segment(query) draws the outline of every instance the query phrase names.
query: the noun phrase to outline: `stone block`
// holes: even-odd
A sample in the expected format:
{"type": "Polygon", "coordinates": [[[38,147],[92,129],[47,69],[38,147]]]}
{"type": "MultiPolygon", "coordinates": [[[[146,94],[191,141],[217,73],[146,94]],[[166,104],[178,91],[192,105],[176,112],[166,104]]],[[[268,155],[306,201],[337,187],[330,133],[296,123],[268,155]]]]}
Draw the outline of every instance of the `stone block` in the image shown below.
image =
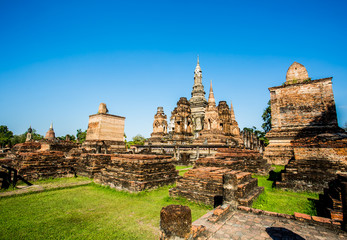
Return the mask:
{"type": "Polygon", "coordinates": [[[160,239],[173,239],[176,237],[180,238],[184,238],[189,235],[192,225],[191,211],[189,207],[180,205],[170,205],[166,207],[163,207],[160,213],[160,229],[162,234],[160,239]]]}

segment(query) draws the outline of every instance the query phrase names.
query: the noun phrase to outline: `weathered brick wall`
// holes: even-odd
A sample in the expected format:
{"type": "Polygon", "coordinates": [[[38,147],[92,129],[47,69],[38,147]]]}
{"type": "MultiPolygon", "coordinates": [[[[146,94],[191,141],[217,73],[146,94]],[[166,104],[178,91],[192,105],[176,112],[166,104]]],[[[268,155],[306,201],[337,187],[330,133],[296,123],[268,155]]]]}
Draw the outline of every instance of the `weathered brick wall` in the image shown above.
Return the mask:
{"type": "Polygon", "coordinates": [[[95,174],[95,182],[121,190],[133,192],[141,191],[147,189],[152,189],[161,186],[175,183],[178,173],[175,169],[170,156],[157,155],[131,154],[115,154],[111,156],[111,161],[107,162],[98,174],[95,174]]]}
{"type": "Polygon", "coordinates": [[[117,141],[124,141],[124,130],[125,118],[123,117],[118,116],[109,114],[105,114],[100,113],[100,114],[89,115],[89,120],[86,139],[88,141],[102,140],[117,141]]]}
{"type": "Polygon", "coordinates": [[[319,207],[317,210],[318,215],[332,219],[334,221],[343,222],[343,209],[344,207],[342,202],[343,198],[344,197],[342,191],[343,192],[342,188],[344,187],[343,184],[346,184],[347,180],[347,175],[345,174],[341,174],[343,175],[339,175],[333,180],[328,183],[328,188],[324,188],[324,194],[320,194],[319,197],[319,207]]]}
{"type": "Polygon", "coordinates": [[[17,170],[19,175],[30,181],[35,180],[48,178],[71,177],[75,175],[76,173],[75,169],[76,159],[66,158],[67,152],[80,146],[80,144],[76,143],[61,141],[57,142],[53,141],[44,141],[36,142],[28,142],[16,144],[7,155],[0,163],[12,167],[17,170]]]}
{"type": "Polygon", "coordinates": [[[111,161],[111,155],[109,154],[95,154],[83,153],[79,155],[78,154],[74,154],[69,157],[72,161],[76,162],[74,166],[78,175],[87,177],[92,178],[97,174],[101,172],[101,168],[102,170],[106,165],[108,163],[111,161]]]}
{"type": "Polygon", "coordinates": [[[264,157],[269,163],[285,165],[294,155],[293,147],[291,143],[296,139],[302,137],[315,136],[318,134],[325,133],[344,132],[338,127],[335,103],[332,88],[332,78],[326,78],[317,80],[309,80],[294,84],[289,84],[281,86],[269,88],[271,100],[271,106],[272,128],[266,135],[270,143],[266,148],[264,153],[264,157]]]}
{"type": "Polygon", "coordinates": [[[184,177],[178,180],[175,188],[169,190],[170,196],[177,197],[184,197],[192,201],[215,206],[219,204],[226,203],[230,204],[234,206],[239,205],[250,206],[263,189],[257,186],[257,179],[251,178],[251,173],[232,170],[231,169],[216,167],[199,167],[190,170],[185,173],[184,177]]]}
{"type": "Polygon", "coordinates": [[[342,137],[342,135],[322,134],[312,138],[305,138],[299,139],[293,142],[293,146],[295,158],[291,159],[281,175],[282,180],[275,185],[284,188],[289,188],[299,190],[306,190],[319,192],[323,191],[323,189],[328,187],[328,182],[336,178],[337,174],[341,172],[347,172],[347,137],[342,137]]]}
{"type": "Polygon", "coordinates": [[[73,167],[74,163],[69,160],[65,158],[64,153],[60,151],[41,151],[39,152],[24,152],[17,154],[15,158],[11,159],[8,165],[18,170],[18,174],[25,178],[25,179],[29,181],[41,179],[52,178],[66,177],[70,177],[74,176],[75,172],[73,167]]]}
{"type": "Polygon", "coordinates": [[[226,168],[234,170],[240,170],[253,173],[255,174],[266,175],[270,169],[270,165],[263,159],[261,154],[255,150],[242,149],[238,148],[219,148],[215,156],[203,158],[201,158],[196,161],[196,167],[219,167],[226,168]]]}
{"type": "Polygon", "coordinates": [[[337,121],[335,104],[333,95],[331,78],[326,78],[303,83],[283,86],[270,88],[272,124],[272,129],[276,130],[278,128],[299,128],[319,126],[332,126],[337,127],[337,121]]]}

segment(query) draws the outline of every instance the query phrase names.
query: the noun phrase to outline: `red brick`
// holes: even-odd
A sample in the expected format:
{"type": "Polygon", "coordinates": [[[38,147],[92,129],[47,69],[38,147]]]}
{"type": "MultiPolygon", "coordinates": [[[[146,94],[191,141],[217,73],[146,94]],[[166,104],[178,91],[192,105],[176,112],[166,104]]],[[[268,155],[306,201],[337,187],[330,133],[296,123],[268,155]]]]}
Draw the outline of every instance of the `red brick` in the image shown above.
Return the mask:
{"type": "Polygon", "coordinates": [[[310,221],[312,219],[310,215],[305,214],[301,213],[296,213],[295,211],[294,216],[295,218],[301,221],[305,221],[306,220],[310,221]]]}
{"type": "Polygon", "coordinates": [[[317,222],[329,224],[331,223],[331,219],[327,218],[320,217],[316,216],[312,216],[312,219],[317,222]]]}

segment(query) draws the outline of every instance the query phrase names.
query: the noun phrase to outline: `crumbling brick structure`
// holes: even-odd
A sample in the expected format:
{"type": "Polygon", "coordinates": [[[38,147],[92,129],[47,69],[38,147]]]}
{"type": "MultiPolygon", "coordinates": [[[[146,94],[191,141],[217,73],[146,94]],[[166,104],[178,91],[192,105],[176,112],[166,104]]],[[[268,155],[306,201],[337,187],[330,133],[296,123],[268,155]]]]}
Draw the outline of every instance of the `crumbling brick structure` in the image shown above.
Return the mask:
{"type": "Polygon", "coordinates": [[[233,206],[241,205],[244,206],[251,206],[253,202],[263,190],[263,188],[257,186],[257,179],[251,177],[251,173],[232,170],[226,168],[210,167],[200,167],[188,171],[183,178],[179,179],[175,188],[170,189],[170,196],[178,197],[179,196],[184,197],[195,202],[200,202],[209,205],[214,205],[214,207],[227,203],[233,206]]]}
{"type": "Polygon", "coordinates": [[[344,219],[343,212],[344,206],[343,202],[343,198],[347,199],[347,196],[343,195],[347,193],[342,190],[347,184],[347,174],[337,175],[337,178],[333,180],[328,183],[328,188],[324,188],[324,194],[320,194],[319,199],[318,209],[318,213],[320,216],[327,217],[342,224],[343,222],[347,222],[347,219],[344,219]]]}
{"type": "Polygon", "coordinates": [[[71,177],[76,174],[74,167],[75,162],[65,157],[69,149],[79,146],[79,144],[66,142],[41,141],[43,142],[27,142],[15,145],[12,150],[5,159],[0,159],[0,165],[3,164],[10,166],[17,170],[19,175],[30,181],[34,180],[50,178],[71,177]],[[51,144],[51,146],[46,146],[51,144]]]}
{"type": "Polygon", "coordinates": [[[185,197],[193,201],[217,206],[223,203],[229,203],[235,206],[238,204],[249,207],[262,191],[257,185],[257,179],[252,179],[252,173],[261,174],[267,174],[270,167],[258,152],[252,150],[233,148],[221,148],[214,157],[201,158],[197,160],[193,169],[185,173],[184,177],[178,180],[176,188],[170,189],[170,196],[180,196],[185,197]]]}
{"type": "Polygon", "coordinates": [[[97,153],[110,153],[123,152],[125,151],[124,132],[125,117],[109,114],[105,103],[101,103],[97,114],[90,115],[89,118],[86,140],[83,144],[83,146],[87,151],[97,153]]]}
{"type": "Polygon", "coordinates": [[[134,192],[156,188],[159,186],[167,185],[175,183],[178,173],[175,169],[170,156],[156,155],[128,154],[116,154],[111,156],[111,160],[106,163],[100,173],[95,175],[95,182],[121,190],[125,190],[130,192],[134,192]]]}
{"type": "Polygon", "coordinates": [[[175,183],[178,173],[175,169],[170,156],[160,155],[120,154],[98,154],[88,153],[85,149],[78,147],[81,144],[53,141],[55,142],[44,141],[46,142],[28,142],[16,145],[13,149],[13,152],[9,154],[7,158],[0,160],[0,165],[5,164],[17,170],[19,174],[29,181],[48,178],[71,177],[77,175],[94,178],[96,182],[126,191],[135,192],[175,183]],[[46,149],[41,149],[43,145],[46,149]],[[49,147],[45,146],[50,143],[49,147]],[[48,149],[56,149],[54,150],[46,150],[48,149]],[[74,146],[74,148],[69,147],[74,146]]]}
{"type": "Polygon", "coordinates": [[[163,136],[164,138],[167,134],[167,126],[168,128],[167,121],[167,117],[165,113],[164,112],[163,107],[158,107],[157,110],[157,112],[154,117],[153,127],[153,131],[149,140],[152,144],[157,144],[162,142],[163,136]]]}
{"type": "Polygon", "coordinates": [[[305,190],[318,192],[322,192],[324,188],[328,188],[328,182],[334,180],[338,173],[347,172],[347,134],[321,134],[314,137],[300,138],[293,142],[294,157],[289,162],[285,169],[281,174],[281,181],[276,183],[277,188],[278,187],[299,190],[305,190]]]}
{"type": "Polygon", "coordinates": [[[270,165],[264,160],[259,152],[255,150],[244,149],[238,148],[220,148],[214,156],[203,158],[198,159],[195,164],[196,167],[218,167],[249,172],[260,175],[267,175],[270,169],[270,165]]]}
{"type": "Polygon", "coordinates": [[[272,164],[286,165],[294,155],[294,151],[292,143],[295,139],[302,137],[313,137],[322,133],[342,133],[344,131],[338,127],[334,97],[332,87],[332,78],[328,78],[313,80],[309,78],[305,67],[298,63],[294,62],[288,70],[285,85],[269,88],[271,101],[271,121],[272,127],[266,136],[269,140],[269,145],[265,148],[264,157],[272,164]]]}

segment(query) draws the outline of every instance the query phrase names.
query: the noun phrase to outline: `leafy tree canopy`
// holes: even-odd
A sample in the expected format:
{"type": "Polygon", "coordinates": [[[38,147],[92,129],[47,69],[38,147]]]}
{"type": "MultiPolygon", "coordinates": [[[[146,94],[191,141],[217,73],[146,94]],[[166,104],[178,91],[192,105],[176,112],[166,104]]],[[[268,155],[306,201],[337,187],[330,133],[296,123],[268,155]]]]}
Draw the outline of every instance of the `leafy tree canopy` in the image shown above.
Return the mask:
{"type": "MultiPolygon", "coordinates": [[[[18,135],[14,135],[12,139],[11,137],[11,144],[12,146],[18,143],[24,143],[26,141],[26,137],[28,132],[27,130],[25,133],[18,135]]],[[[35,140],[40,140],[44,138],[45,137],[37,133],[36,129],[32,129],[32,139],[35,140]]]]}
{"type": "Polygon", "coordinates": [[[86,139],[87,130],[83,131],[80,129],[78,129],[77,132],[76,136],[79,143],[83,143],[86,139]]]}
{"type": "Polygon", "coordinates": [[[1,148],[5,147],[6,145],[11,143],[11,141],[10,141],[13,136],[13,132],[9,130],[7,126],[3,125],[1,125],[0,128],[0,144],[1,148]]]}
{"type": "Polygon", "coordinates": [[[264,122],[262,125],[262,129],[263,128],[265,133],[269,132],[271,129],[271,102],[269,99],[268,104],[268,105],[264,111],[262,115],[262,118],[264,122]]]}
{"type": "Polygon", "coordinates": [[[126,144],[127,148],[128,148],[133,145],[144,145],[144,144],[146,140],[146,138],[139,134],[135,136],[132,139],[132,141],[126,141],[126,144]]]}

